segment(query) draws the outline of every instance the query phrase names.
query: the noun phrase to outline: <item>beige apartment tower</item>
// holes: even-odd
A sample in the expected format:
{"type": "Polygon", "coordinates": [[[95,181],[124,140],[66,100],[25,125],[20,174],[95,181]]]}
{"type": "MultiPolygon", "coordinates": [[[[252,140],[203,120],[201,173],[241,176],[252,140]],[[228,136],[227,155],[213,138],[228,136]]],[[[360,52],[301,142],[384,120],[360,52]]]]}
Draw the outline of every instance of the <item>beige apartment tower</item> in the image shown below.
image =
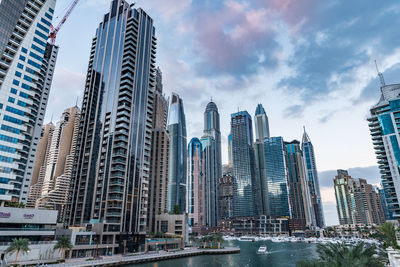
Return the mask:
{"type": "Polygon", "coordinates": [[[63,112],[60,121],[54,126],[51,122],[43,127],[41,139],[39,143],[37,155],[35,161],[31,187],[29,193],[27,206],[38,209],[51,209],[59,211],[59,219],[62,220],[72,173],[73,160],[75,152],[80,112],[79,108],[75,106],[67,109],[63,112]]]}

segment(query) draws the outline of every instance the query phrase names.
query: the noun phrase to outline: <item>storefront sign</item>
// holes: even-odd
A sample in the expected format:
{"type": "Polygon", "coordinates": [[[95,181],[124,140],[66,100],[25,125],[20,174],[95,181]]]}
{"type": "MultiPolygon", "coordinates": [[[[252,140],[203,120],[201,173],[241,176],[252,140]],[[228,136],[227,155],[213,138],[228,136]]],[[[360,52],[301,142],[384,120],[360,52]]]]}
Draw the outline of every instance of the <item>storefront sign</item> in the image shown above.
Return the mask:
{"type": "Polygon", "coordinates": [[[11,213],[9,212],[0,212],[0,218],[7,218],[11,217],[11,213]]]}

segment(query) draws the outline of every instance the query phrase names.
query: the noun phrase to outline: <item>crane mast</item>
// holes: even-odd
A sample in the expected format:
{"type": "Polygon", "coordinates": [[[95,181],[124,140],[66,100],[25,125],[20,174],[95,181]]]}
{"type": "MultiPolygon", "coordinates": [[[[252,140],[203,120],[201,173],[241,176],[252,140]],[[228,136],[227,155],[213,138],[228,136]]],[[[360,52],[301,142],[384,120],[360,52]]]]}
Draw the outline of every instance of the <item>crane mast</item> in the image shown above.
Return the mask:
{"type": "Polygon", "coordinates": [[[54,45],[56,40],[57,34],[61,28],[72,12],[74,8],[75,8],[79,1],[80,0],[74,0],[64,16],[58,25],[54,28],[52,24],[49,36],[49,43],[53,45],[54,45]]]}

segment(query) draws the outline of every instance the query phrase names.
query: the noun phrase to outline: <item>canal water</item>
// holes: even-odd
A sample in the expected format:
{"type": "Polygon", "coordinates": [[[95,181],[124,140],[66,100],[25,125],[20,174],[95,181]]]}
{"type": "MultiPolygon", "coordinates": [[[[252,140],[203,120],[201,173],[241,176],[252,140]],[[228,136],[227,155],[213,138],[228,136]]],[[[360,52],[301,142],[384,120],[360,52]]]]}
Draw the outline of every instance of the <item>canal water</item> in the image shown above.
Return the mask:
{"type": "Polygon", "coordinates": [[[300,243],[274,243],[270,241],[249,242],[227,241],[223,244],[226,246],[239,246],[241,250],[240,254],[224,255],[207,255],[184,258],[137,265],[131,265],[137,267],[208,267],[217,267],[221,266],[226,267],[251,267],[255,266],[272,267],[277,267],[296,266],[296,262],[306,259],[317,258],[316,248],[316,244],[300,243]],[[263,245],[266,245],[268,249],[269,253],[265,255],[258,255],[257,252],[258,248],[263,245]]]}

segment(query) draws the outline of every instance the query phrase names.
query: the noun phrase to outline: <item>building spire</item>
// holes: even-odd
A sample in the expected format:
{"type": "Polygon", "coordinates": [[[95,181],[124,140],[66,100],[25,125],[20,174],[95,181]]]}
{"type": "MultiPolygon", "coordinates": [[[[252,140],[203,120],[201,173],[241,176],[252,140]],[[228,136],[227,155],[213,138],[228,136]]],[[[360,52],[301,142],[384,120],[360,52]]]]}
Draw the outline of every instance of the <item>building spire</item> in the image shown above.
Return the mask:
{"type": "Polygon", "coordinates": [[[380,80],[381,86],[385,86],[386,85],[385,82],[383,74],[379,71],[376,59],[375,61],[375,64],[378,75],[380,80]]]}
{"type": "Polygon", "coordinates": [[[76,101],[75,107],[78,107],[78,102],[79,96],[77,96],[76,101]]]}

